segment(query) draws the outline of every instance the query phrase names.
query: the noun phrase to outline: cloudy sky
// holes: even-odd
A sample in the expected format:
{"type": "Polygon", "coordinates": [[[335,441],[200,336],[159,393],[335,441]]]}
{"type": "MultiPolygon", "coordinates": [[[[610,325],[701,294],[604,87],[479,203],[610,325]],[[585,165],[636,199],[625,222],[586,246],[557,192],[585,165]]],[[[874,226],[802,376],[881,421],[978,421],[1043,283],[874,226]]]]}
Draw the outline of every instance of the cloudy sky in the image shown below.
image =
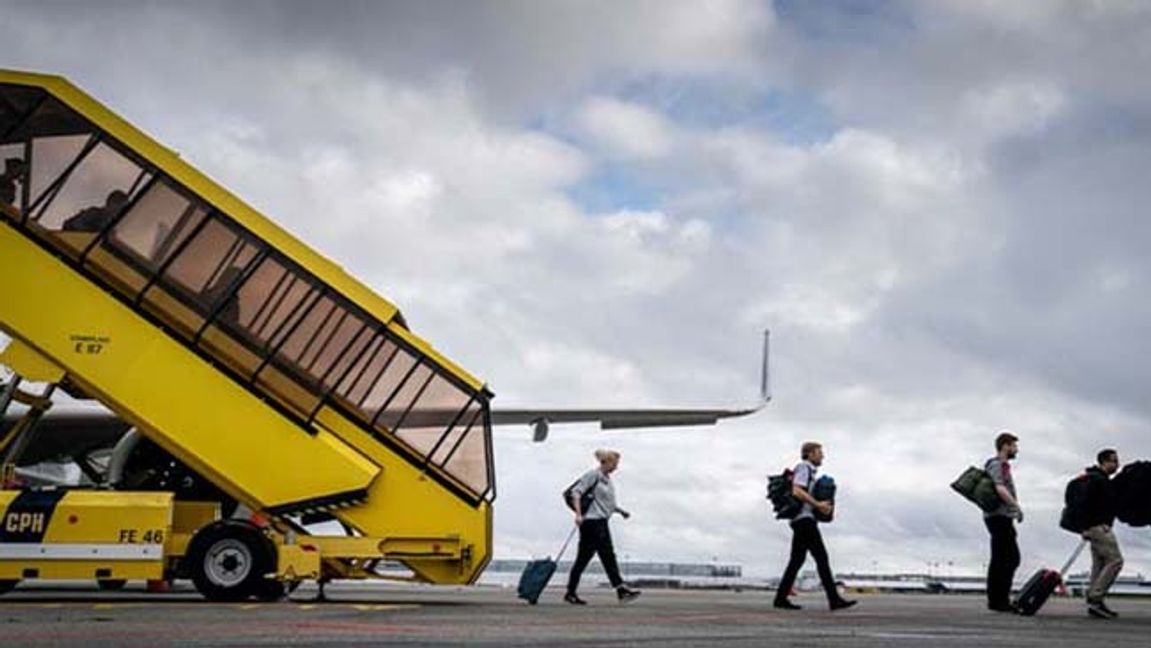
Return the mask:
{"type": "MultiPolygon", "coordinates": [[[[802,440],[822,439],[841,492],[836,522],[824,530],[838,570],[924,570],[932,562],[975,573],[986,559],[986,534],[976,510],[947,490],[953,476],[990,455],[996,431],[1011,428],[1023,438],[1016,478],[1028,518],[1020,529],[1024,571],[1060,562],[1075,540],[1056,526],[1063,484],[1107,444],[1127,458],[1151,457],[1151,308],[1138,297],[1150,273],[1151,219],[1140,215],[1151,198],[1151,84],[1151,5],[1132,1],[753,2],[744,0],[541,2],[0,2],[0,67],[62,73],[403,307],[412,328],[491,385],[501,406],[738,406],[756,399],[760,330],[772,328],[774,402],[754,418],[693,430],[604,433],[588,427],[555,428],[548,444],[530,444],[527,429],[497,431],[497,557],[552,554],[570,523],[558,495],[604,445],[624,452],[617,488],[634,519],[614,524],[617,548],[629,559],[736,562],[756,576],[781,571],[789,535],[764,502],[764,476],[794,462],[802,440]]],[[[1151,571],[1149,531],[1122,530],[1130,571],[1151,571]]]]}

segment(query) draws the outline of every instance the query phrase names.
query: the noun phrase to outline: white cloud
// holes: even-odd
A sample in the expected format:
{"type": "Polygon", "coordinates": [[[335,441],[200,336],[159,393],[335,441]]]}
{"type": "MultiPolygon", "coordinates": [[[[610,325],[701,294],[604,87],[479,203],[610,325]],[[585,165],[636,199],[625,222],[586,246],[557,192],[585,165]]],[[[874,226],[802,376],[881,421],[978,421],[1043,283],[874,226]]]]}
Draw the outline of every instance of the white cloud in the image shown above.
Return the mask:
{"type": "Polygon", "coordinates": [[[707,253],[710,240],[711,229],[708,224],[695,220],[680,224],[675,223],[664,213],[624,211],[604,216],[599,222],[599,233],[591,244],[602,261],[608,264],[607,272],[613,277],[612,282],[628,293],[661,293],[676,283],[686,274],[693,270],[693,259],[707,253]]]}
{"type": "Polygon", "coordinates": [[[607,97],[596,97],[589,100],[580,112],[579,123],[595,144],[612,154],[625,158],[649,159],[667,156],[673,149],[673,136],[670,125],[658,113],[641,106],[607,97]]]}
{"type": "Polygon", "coordinates": [[[1031,81],[1022,83],[1004,82],[989,88],[975,88],[969,91],[963,101],[965,111],[970,114],[972,128],[977,129],[992,139],[1000,137],[1031,133],[1040,130],[1056,118],[1065,105],[1066,99],[1059,88],[1049,84],[1031,81]]]}

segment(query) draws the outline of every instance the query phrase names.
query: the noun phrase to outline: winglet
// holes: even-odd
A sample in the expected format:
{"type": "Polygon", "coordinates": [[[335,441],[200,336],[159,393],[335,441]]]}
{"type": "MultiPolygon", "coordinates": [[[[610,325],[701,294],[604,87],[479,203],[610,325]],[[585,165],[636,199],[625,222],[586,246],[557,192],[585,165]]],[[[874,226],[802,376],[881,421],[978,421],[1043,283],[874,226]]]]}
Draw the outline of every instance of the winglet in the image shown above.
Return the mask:
{"type": "Polygon", "coordinates": [[[761,394],[762,402],[766,404],[772,399],[770,376],[770,329],[764,329],[763,361],[761,381],[761,394]]]}

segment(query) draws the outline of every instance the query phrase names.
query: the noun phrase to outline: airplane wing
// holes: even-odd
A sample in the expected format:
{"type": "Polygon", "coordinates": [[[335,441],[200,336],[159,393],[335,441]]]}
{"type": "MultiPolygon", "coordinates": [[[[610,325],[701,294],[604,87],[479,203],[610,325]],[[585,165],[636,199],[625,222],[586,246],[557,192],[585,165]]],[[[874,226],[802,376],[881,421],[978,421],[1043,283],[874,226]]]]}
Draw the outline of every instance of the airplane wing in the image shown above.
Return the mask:
{"type": "Polygon", "coordinates": [[[533,441],[540,442],[546,440],[551,424],[599,422],[601,429],[619,429],[660,427],[715,425],[722,419],[746,416],[761,410],[771,399],[769,378],[770,332],[765,329],[761,371],[760,399],[753,407],[726,409],[715,408],[705,409],[686,409],[682,408],[658,409],[493,409],[491,413],[492,425],[530,425],[533,432],[533,441]]]}
{"type": "Polygon", "coordinates": [[[532,427],[534,441],[541,442],[546,440],[551,424],[578,423],[599,423],[602,430],[619,429],[684,426],[715,425],[720,419],[746,416],[759,411],[767,401],[754,407],[743,409],[549,409],[493,410],[491,415],[492,425],[505,425],[526,424],[532,427]]]}
{"type": "MultiPolygon", "coordinates": [[[[610,430],[640,428],[713,425],[723,419],[746,416],[761,410],[771,400],[769,378],[770,331],[764,331],[764,337],[759,401],[750,407],[726,409],[720,408],[694,409],[680,408],[658,409],[574,409],[552,408],[510,409],[492,408],[491,425],[530,425],[535,442],[545,442],[552,424],[582,423],[599,423],[601,428],[610,430]]],[[[50,411],[39,420],[34,442],[26,451],[21,463],[27,465],[61,453],[79,444],[87,448],[113,444],[130,426],[109,412],[100,410],[57,412],[50,411]]],[[[455,413],[444,411],[426,411],[419,415],[429,419],[422,424],[440,424],[451,419],[455,413]]],[[[0,437],[16,419],[7,417],[0,421],[0,437]]],[[[413,415],[408,422],[418,422],[413,415]]]]}

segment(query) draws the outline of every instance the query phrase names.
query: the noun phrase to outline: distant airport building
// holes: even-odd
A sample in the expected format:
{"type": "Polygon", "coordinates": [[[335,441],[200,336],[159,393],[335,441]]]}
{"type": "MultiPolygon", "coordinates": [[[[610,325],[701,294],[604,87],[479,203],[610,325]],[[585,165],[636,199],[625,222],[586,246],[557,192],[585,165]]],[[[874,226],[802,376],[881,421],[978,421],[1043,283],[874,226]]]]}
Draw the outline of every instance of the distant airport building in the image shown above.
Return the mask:
{"type": "MultiPolygon", "coordinates": [[[[986,578],[981,575],[960,575],[942,576],[919,573],[891,574],[864,574],[845,573],[838,576],[841,586],[855,590],[895,593],[970,594],[985,592],[986,578]]],[[[1129,576],[1121,576],[1111,590],[1111,594],[1123,596],[1151,596],[1151,582],[1138,574],[1129,576]]],[[[1082,597],[1089,580],[1089,573],[1070,574],[1065,581],[1068,595],[1082,597]]],[[[805,572],[799,582],[799,590],[816,589],[818,583],[814,574],[805,572]]],[[[1022,580],[1016,580],[1015,588],[1022,586],[1022,580]]]]}
{"type": "MultiPolygon", "coordinates": [[[[723,564],[656,562],[625,562],[620,563],[621,572],[630,576],[659,577],[726,578],[742,578],[742,569],[741,565],[723,564]]],[[[522,572],[528,561],[524,560],[497,560],[492,560],[487,569],[490,572],[509,572],[518,573],[522,572]]],[[[603,575],[603,568],[597,561],[593,561],[588,567],[585,573],[603,575]]],[[[571,561],[564,561],[559,564],[558,572],[565,572],[571,569],[571,561]]]]}
{"type": "MultiPolygon", "coordinates": [[[[647,562],[621,561],[620,568],[625,579],[634,584],[647,587],[688,588],[715,588],[742,587],[742,566],[733,564],[700,563],[647,562]]],[[[491,562],[480,580],[482,584],[512,586],[516,584],[528,561],[524,560],[497,560],[491,562]]],[[[608,582],[599,561],[592,561],[585,572],[584,581],[599,584],[608,582]]],[[[551,586],[563,586],[566,582],[566,576],[571,568],[572,561],[562,561],[558,567],[556,576],[552,579],[551,586]]]]}

